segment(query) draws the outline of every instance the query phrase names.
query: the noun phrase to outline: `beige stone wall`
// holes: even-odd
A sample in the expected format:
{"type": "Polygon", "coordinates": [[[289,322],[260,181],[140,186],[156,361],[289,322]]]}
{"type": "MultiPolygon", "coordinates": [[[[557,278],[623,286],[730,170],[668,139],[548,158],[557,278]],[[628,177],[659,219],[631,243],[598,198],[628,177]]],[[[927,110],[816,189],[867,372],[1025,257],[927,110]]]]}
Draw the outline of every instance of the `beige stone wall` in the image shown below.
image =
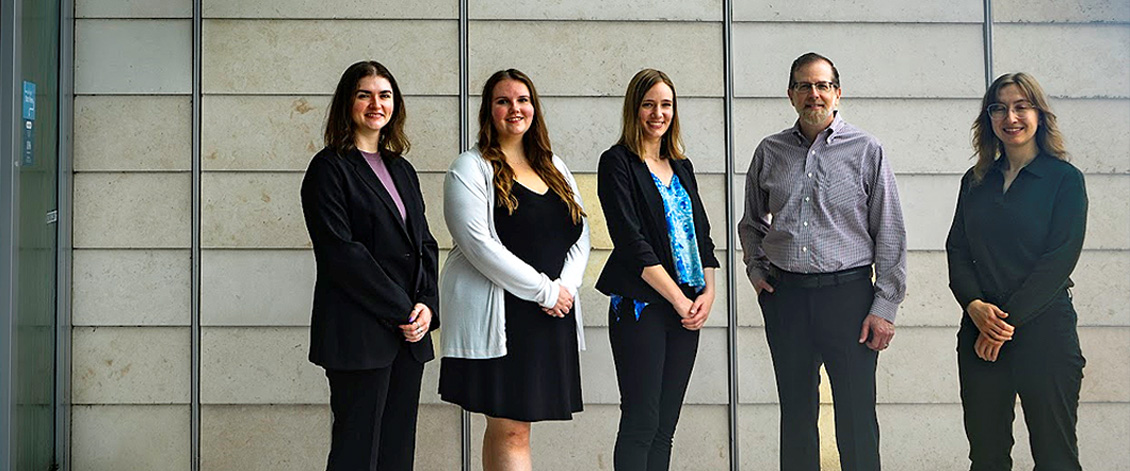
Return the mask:
{"type": "MultiPolygon", "coordinates": [[[[514,66],[530,74],[541,92],[554,148],[576,172],[593,226],[593,252],[582,293],[589,349],[581,355],[586,411],[568,423],[537,424],[533,433],[537,469],[610,470],[619,401],[607,338],[606,299],[591,287],[611,247],[595,191],[596,159],[618,137],[621,96],[632,73],[645,66],[668,71],[678,88],[688,153],[694,159],[719,249],[726,245],[725,181],[738,182],[738,212],[744,171],[760,138],[790,125],[795,116],[783,94],[788,65],[799,54],[813,49],[832,57],[843,75],[843,117],[879,136],[894,161],[908,225],[910,284],[895,343],[880,361],[879,386],[884,462],[892,470],[960,469],[966,453],[957,388],[954,336],[959,313],[946,286],[943,245],[961,172],[970,165],[969,130],[984,83],[981,0],[911,3],[888,0],[833,0],[795,4],[760,0],[734,2],[734,171],[726,174],[722,0],[549,1],[470,1],[469,29],[471,117],[484,79],[495,70],[514,66]]],[[[452,243],[442,220],[442,174],[459,150],[458,3],[452,0],[203,1],[201,241],[201,469],[317,469],[324,464],[329,432],[328,389],[322,371],[305,361],[314,266],[299,207],[298,186],[309,157],[319,148],[326,106],[340,72],[356,59],[379,59],[395,73],[406,97],[413,161],[420,173],[432,228],[445,251],[452,243]]],[[[76,0],[76,44],[73,389],[73,464],[79,470],[189,469],[190,459],[191,143],[192,5],[189,0],[76,0]]],[[[1116,0],[1030,1],[995,0],[994,71],[1029,70],[1048,88],[1076,163],[1087,174],[1091,210],[1086,248],[1075,276],[1082,343],[1088,360],[1079,427],[1085,469],[1114,470],[1130,461],[1130,210],[1130,5],[1116,0]]],[[[756,300],[739,266],[736,274],[738,325],[727,326],[725,276],[719,276],[721,294],[706,327],[676,441],[673,470],[728,470],[727,328],[738,329],[740,466],[751,471],[777,469],[776,391],[756,300]]],[[[458,469],[461,413],[437,398],[438,361],[426,367],[418,440],[418,470],[458,469]]],[[[1032,467],[1022,423],[1017,421],[1017,466],[1032,467]]],[[[472,420],[474,459],[477,464],[483,422],[472,420]]],[[[825,446],[826,469],[834,469],[835,447],[825,446]]],[[[826,403],[822,428],[830,427],[831,406],[826,403]]]]}

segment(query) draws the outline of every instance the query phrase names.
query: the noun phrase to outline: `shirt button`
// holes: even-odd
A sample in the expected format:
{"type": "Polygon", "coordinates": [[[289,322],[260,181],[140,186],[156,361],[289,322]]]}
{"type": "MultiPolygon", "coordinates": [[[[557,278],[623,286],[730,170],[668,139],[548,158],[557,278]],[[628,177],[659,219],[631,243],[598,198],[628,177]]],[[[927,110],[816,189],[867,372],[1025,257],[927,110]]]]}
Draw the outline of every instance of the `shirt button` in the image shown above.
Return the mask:
{"type": "Polygon", "coordinates": [[[813,175],[813,173],[809,172],[807,175],[810,179],[813,175]]]}
{"type": "Polygon", "coordinates": [[[805,252],[807,252],[807,247],[802,247],[802,251],[805,252]]]}
{"type": "Polygon", "coordinates": [[[806,201],[810,201],[810,197],[806,197],[805,196],[804,201],[808,202],[806,201]]]}
{"type": "Polygon", "coordinates": [[[808,226],[809,223],[806,220],[804,223],[803,221],[803,226],[808,226]]]}

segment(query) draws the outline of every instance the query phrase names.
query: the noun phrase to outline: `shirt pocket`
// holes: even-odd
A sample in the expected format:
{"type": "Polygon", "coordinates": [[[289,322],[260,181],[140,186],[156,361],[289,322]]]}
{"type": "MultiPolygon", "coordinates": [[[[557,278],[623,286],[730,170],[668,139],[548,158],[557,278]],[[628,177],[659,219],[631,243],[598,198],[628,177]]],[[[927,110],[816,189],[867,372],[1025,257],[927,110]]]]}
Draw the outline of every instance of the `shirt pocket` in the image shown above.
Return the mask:
{"type": "Polygon", "coordinates": [[[825,204],[833,207],[848,206],[854,206],[864,201],[865,194],[861,184],[858,180],[851,176],[845,178],[841,176],[831,176],[823,191],[823,199],[825,204]]]}

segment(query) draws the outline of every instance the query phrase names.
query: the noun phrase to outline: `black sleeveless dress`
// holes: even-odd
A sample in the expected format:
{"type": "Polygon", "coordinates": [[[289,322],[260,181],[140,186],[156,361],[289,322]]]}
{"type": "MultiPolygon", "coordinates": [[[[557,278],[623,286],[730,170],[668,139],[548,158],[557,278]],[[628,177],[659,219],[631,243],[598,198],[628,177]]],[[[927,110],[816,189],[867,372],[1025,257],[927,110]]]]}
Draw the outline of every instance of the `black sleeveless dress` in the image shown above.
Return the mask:
{"type": "MultiPolygon", "coordinates": [[[[538,304],[505,293],[505,307],[507,356],[485,360],[454,358],[442,358],[439,391],[443,400],[459,405],[468,411],[525,422],[548,420],[568,420],[583,408],[575,314],[571,311],[563,318],[550,317],[538,304]]],[[[566,204],[551,190],[539,195],[515,181],[511,191],[519,203],[512,215],[503,207],[495,207],[494,220],[497,234],[504,246],[535,269],[553,279],[559,277],[568,251],[579,238],[583,226],[573,223],[566,204]]],[[[455,305],[444,309],[459,309],[455,305]]]]}

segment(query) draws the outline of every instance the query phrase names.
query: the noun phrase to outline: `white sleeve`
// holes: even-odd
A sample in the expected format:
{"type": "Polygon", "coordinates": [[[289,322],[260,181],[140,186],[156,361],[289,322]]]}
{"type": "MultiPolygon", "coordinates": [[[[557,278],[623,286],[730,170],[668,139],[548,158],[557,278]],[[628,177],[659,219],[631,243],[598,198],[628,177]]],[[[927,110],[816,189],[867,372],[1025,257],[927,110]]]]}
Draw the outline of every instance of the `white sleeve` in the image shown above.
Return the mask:
{"type": "Polygon", "coordinates": [[[480,166],[482,158],[475,152],[466,152],[457,158],[445,176],[444,189],[444,219],[455,243],[474,267],[492,282],[520,299],[535,302],[544,307],[553,307],[557,302],[559,286],[545,274],[539,272],[511,252],[499,241],[492,236],[491,225],[492,186],[490,173],[484,175],[480,166]]]}
{"type": "MultiPolygon", "coordinates": [[[[582,221],[582,231],[577,241],[569,250],[559,278],[562,283],[575,297],[579,290],[587,264],[591,248],[590,237],[590,230],[586,216],[582,221]]],[[[573,192],[576,202],[583,207],[583,202],[575,180],[560,158],[554,156],[554,163],[567,180],[573,192]]]]}

